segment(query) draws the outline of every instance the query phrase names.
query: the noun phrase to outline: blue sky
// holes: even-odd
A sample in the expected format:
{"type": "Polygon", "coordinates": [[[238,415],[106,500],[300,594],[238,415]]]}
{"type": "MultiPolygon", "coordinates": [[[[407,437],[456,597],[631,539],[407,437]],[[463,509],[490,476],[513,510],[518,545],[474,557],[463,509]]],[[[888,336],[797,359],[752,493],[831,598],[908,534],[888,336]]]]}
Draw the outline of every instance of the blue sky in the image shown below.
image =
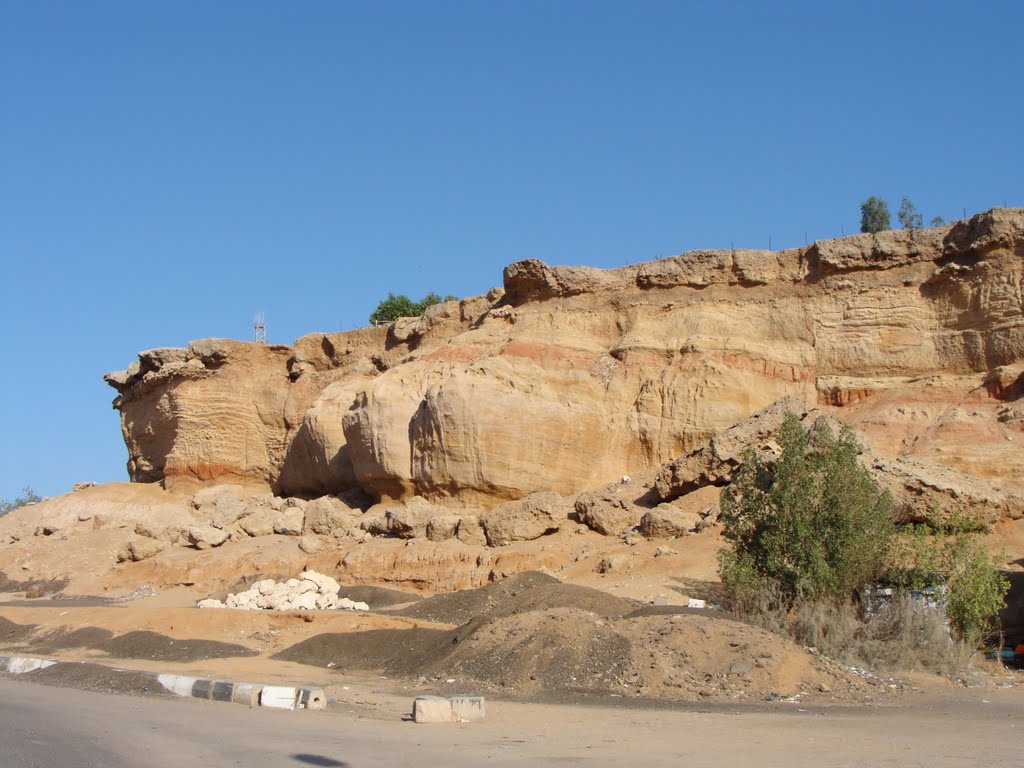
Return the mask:
{"type": "Polygon", "coordinates": [[[858,230],[860,201],[879,194],[895,208],[909,194],[925,217],[953,218],[997,205],[1023,205],[1024,125],[1023,3],[1015,2],[539,2],[302,2],[151,0],[144,2],[0,0],[0,229],[3,445],[0,498],[13,498],[26,483],[44,495],[63,493],[77,480],[126,480],[126,454],[103,372],[126,367],[140,350],[214,336],[250,339],[253,313],[265,311],[270,341],[287,343],[308,332],[357,328],[388,292],[477,295],[500,283],[503,266],[521,258],[609,267],[707,247],[789,247],[858,230]]]}

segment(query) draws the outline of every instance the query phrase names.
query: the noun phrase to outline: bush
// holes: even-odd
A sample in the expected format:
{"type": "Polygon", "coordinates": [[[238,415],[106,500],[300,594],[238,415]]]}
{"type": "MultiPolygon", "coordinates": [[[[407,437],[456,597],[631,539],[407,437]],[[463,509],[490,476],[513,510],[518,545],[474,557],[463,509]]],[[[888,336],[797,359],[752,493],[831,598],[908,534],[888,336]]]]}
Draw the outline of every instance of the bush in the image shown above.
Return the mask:
{"type": "Polygon", "coordinates": [[[954,631],[968,646],[977,647],[993,637],[998,628],[998,615],[1003,606],[1010,584],[998,568],[996,560],[988,554],[979,536],[977,527],[954,519],[936,530],[920,525],[907,526],[896,539],[890,558],[891,563],[887,580],[906,589],[918,590],[930,587],[941,587],[945,593],[947,615],[954,631]]]}
{"type": "Polygon", "coordinates": [[[418,317],[430,306],[446,301],[455,300],[456,296],[447,295],[443,298],[433,292],[428,293],[418,302],[412,300],[407,296],[403,294],[396,295],[389,292],[387,299],[381,301],[369,318],[371,324],[378,324],[393,321],[401,317],[418,317]]]}
{"type": "Polygon", "coordinates": [[[733,546],[720,552],[720,573],[728,602],[743,612],[764,599],[763,594],[775,595],[778,609],[787,610],[803,599],[848,602],[860,587],[876,579],[883,569],[894,528],[891,512],[892,502],[887,492],[881,491],[869,473],[857,460],[859,448],[851,429],[846,428],[837,438],[823,422],[814,430],[813,441],[793,413],[787,414],[780,432],[781,455],[772,472],[749,450],[731,486],[722,493],[720,504],[725,536],[733,546]]]}
{"type": "Polygon", "coordinates": [[[12,501],[4,500],[0,500],[0,517],[23,506],[41,501],[41,498],[29,487],[27,486],[22,489],[22,495],[17,497],[12,501]]]}

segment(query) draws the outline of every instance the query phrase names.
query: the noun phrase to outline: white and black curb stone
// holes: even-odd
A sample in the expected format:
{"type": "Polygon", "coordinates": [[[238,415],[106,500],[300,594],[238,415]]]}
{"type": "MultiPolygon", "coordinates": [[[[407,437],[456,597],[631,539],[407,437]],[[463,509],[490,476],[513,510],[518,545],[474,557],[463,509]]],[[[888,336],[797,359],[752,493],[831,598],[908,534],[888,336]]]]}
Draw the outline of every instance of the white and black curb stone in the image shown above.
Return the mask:
{"type": "MultiPolygon", "coordinates": [[[[153,674],[156,681],[167,691],[178,696],[289,710],[301,709],[316,710],[326,710],[327,699],[323,689],[318,687],[282,686],[272,686],[246,682],[237,682],[170,674],[153,674]]],[[[0,656],[0,672],[18,675],[53,666],[61,662],[57,660],[27,657],[0,656]]]]}
{"type": "Polygon", "coordinates": [[[322,688],[310,687],[275,686],[244,682],[225,681],[166,674],[157,676],[158,682],[167,690],[179,696],[245,704],[249,706],[259,706],[271,708],[292,710],[299,709],[322,710],[326,709],[326,697],[322,688]]]}

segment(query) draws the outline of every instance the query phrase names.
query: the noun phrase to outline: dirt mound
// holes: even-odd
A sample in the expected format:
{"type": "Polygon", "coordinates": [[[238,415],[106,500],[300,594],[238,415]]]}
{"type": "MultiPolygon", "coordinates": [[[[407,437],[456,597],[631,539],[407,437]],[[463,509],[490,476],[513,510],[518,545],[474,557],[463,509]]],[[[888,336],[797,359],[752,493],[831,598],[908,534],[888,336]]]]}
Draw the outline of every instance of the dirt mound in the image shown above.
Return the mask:
{"type": "Polygon", "coordinates": [[[37,642],[31,643],[34,651],[43,654],[52,654],[64,649],[75,648],[100,649],[114,637],[114,633],[109,630],[96,627],[84,627],[74,630],[59,630],[49,633],[37,642]]]}
{"type": "MultiPolygon", "coordinates": [[[[827,659],[809,653],[788,640],[756,627],[704,611],[635,612],[630,601],[590,595],[595,590],[568,589],[553,580],[529,576],[522,580],[532,588],[492,585],[469,597],[468,603],[484,608],[483,614],[453,630],[376,630],[368,632],[324,635],[308,639],[281,652],[272,658],[330,668],[379,671],[397,677],[472,681],[476,687],[510,696],[623,696],[682,701],[709,700],[753,701],[786,697],[820,696],[847,701],[868,700],[888,692],[880,682],[859,675],[827,659]],[[549,597],[557,601],[573,596],[584,597],[577,606],[563,604],[531,610],[549,597]],[[618,609],[612,616],[598,614],[593,607],[618,609]]],[[[467,607],[448,600],[434,603],[450,610],[445,616],[457,615],[467,607]]]]}
{"type": "MultiPolygon", "coordinates": [[[[60,630],[52,632],[35,642],[25,644],[34,652],[41,654],[52,654],[64,649],[75,648],[100,651],[113,658],[126,659],[146,659],[185,663],[210,659],[240,657],[259,655],[255,651],[240,645],[218,641],[197,639],[177,639],[149,631],[133,631],[116,637],[111,631],[96,627],[84,627],[73,630],[60,630]]],[[[0,640],[3,640],[2,630],[4,620],[0,618],[0,640]]]]}
{"type": "Polygon", "coordinates": [[[0,593],[12,593],[25,592],[27,597],[34,597],[51,596],[61,592],[69,583],[69,579],[32,579],[24,581],[11,580],[3,571],[0,571],[0,593]]]}
{"type": "Polygon", "coordinates": [[[240,645],[218,641],[193,639],[177,639],[149,631],[134,631],[112,638],[97,648],[114,658],[131,659],[148,659],[183,663],[218,658],[241,657],[259,655],[256,651],[240,645]]]}
{"type": "Polygon", "coordinates": [[[65,662],[21,675],[26,679],[47,685],[114,694],[125,694],[155,696],[167,696],[171,695],[147,673],[125,670],[120,670],[100,665],[82,662],[77,663],[65,662]]]}
{"type": "Polygon", "coordinates": [[[339,596],[348,598],[356,602],[366,602],[372,610],[394,606],[420,602],[422,597],[414,593],[382,587],[359,585],[350,586],[342,585],[339,596]]]}
{"type": "Polygon", "coordinates": [[[415,676],[448,654],[457,630],[436,630],[424,628],[398,630],[372,630],[363,632],[322,634],[300,642],[274,655],[273,659],[344,671],[354,669],[384,672],[390,675],[415,676]]]}
{"type": "Polygon", "coordinates": [[[397,615],[440,623],[462,625],[476,618],[495,619],[535,610],[562,607],[574,607],[603,616],[617,618],[636,610],[639,604],[595,589],[562,583],[557,579],[541,572],[534,571],[518,574],[477,589],[438,595],[397,611],[397,615]]]}
{"type": "Polygon", "coordinates": [[[619,684],[630,659],[630,641],[614,629],[613,623],[591,612],[570,607],[548,609],[516,614],[481,623],[451,648],[451,652],[420,673],[444,677],[468,678],[519,694],[542,692],[588,692],[613,690],[619,684]]]}
{"type": "Polygon", "coordinates": [[[21,642],[32,635],[35,629],[35,625],[23,625],[17,624],[5,618],[0,617],[0,644],[6,645],[21,642]]]}

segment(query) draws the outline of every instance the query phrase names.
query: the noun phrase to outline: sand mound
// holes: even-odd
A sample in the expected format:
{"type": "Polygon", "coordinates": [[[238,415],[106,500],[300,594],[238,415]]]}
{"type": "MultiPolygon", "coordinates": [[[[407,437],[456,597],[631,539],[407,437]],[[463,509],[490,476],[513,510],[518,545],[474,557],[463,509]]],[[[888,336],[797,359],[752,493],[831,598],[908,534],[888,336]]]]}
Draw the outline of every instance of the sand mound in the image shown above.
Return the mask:
{"type": "Polygon", "coordinates": [[[18,643],[31,636],[35,629],[35,625],[23,625],[17,624],[5,618],[0,617],[0,644],[4,645],[18,643]]]}
{"type": "Polygon", "coordinates": [[[557,579],[541,572],[534,571],[518,574],[476,589],[438,595],[394,612],[399,615],[426,621],[458,625],[483,617],[494,619],[545,608],[574,607],[606,617],[621,617],[637,609],[639,604],[595,589],[562,583],[557,579]]]}
{"type": "Polygon", "coordinates": [[[694,610],[638,611],[636,603],[593,590],[564,584],[542,573],[528,573],[477,590],[438,596],[397,612],[403,615],[436,621],[473,617],[455,629],[378,630],[345,634],[325,634],[305,640],[275,655],[276,659],[344,670],[370,670],[400,677],[470,681],[479,688],[514,696],[614,695],[683,700],[717,699],[754,700],[821,694],[852,701],[878,694],[878,685],[824,658],[810,654],[785,638],[716,613],[694,610]]]}
{"type": "Polygon", "coordinates": [[[125,694],[155,696],[171,696],[154,679],[152,675],[142,672],[115,669],[101,665],[79,662],[77,663],[61,663],[25,674],[25,678],[37,683],[53,686],[115,694],[125,694]]]}
{"type": "Polygon", "coordinates": [[[69,648],[81,648],[99,651],[113,658],[126,659],[146,659],[185,663],[210,659],[240,657],[259,655],[255,651],[240,645],[218,641],[197,639],[177,639],[149,631],[135,631],[116,636],[108,630],[95,627],[85,627],[70,631],[58,630],[29,645],[35,653],[50,654],[69,648]]]}

